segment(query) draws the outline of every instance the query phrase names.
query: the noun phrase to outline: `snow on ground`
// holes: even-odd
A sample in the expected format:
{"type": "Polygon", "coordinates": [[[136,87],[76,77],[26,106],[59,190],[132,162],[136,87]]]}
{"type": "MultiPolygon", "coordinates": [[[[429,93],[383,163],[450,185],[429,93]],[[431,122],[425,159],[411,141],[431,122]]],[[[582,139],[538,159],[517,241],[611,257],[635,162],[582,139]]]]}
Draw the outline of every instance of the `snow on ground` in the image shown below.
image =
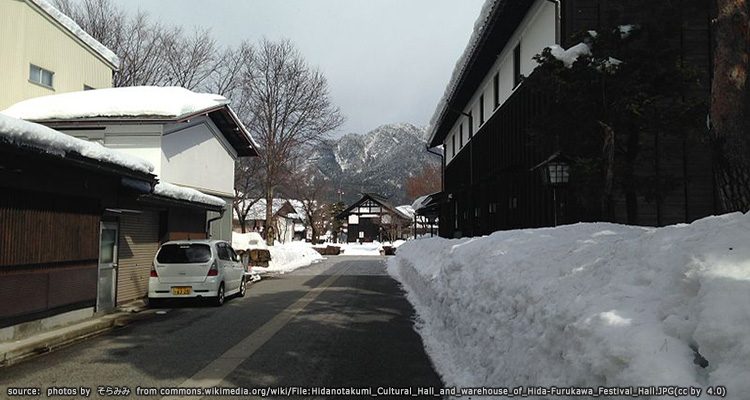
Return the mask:
{"type": "Polygon", "coordinates": [[[19,147],[27,147],[65,158],[70,153],[75,153],[87,158],[116,165],[136,171],[148,174],[153,172],[154,166],[145,160],[114,150],[106,148],[100,144],[75,138],[42,125],[17,119],[0,113],[0,142],[6,142],[19,147]]]}
{"type": "MultiPolygon", "coordinates": [[[[299,241],[292,241],[292,242],[281,244],[278,243],[268,248],[271,254],[271,260],[267,269],[261,269],[266,272],[290,272],[297,269],[308,266],[315,262],[322,260],[323,258],[318,252],[313,249],[310,243],[299,241]]],[[[254,266],[253,270],[257,271],[260,269],[254,266]]]]}
{"type": "Polygon", "coordinates": [[[401,281],[420,318],[419,329],[431,357],[448,386],[575,386],[594,387],[668,385],[701,387],[725,385],[730,399],[744,399],[750,391],[750,270],[750,215],[737,213],[703,219],[693,223],[659,228],[646,228],[601,223],[579,224],[555,228],[498,232],[486,237],[451,240],[439,238],[407,241],[388,264],[389,273],[401,281]],[[708,364],[703,369],[701,356],[708,364]]]}
{"type": "Polygon", "coordinates": [[[215,108],[230,103],[225,97],[215,94],[196,93],[181,87],[136,86],[101,89],[66,93],[33,98],[15,104],[2,112],[8,115],[28,120],[63,120],[104,117],[159,117],[176,118],[215,108]]]}
{"type": "Polygon", "coordinates": [[[352,256],[377,256],[381,255],[383,248],[382,244],[378,242],[374,242],[370,243],[348,243],[337,245],[341,247],[342,251],[341,255],[352,256]]]}
{"type": "Polygon", "coordinates": [[[265,241],[262,237],[258,232],[254,232],[242,233],[232,232],[232,249],[237,250],[247,251],[254,248],[262,249],[266,249],[268,248],[265,241]]]}

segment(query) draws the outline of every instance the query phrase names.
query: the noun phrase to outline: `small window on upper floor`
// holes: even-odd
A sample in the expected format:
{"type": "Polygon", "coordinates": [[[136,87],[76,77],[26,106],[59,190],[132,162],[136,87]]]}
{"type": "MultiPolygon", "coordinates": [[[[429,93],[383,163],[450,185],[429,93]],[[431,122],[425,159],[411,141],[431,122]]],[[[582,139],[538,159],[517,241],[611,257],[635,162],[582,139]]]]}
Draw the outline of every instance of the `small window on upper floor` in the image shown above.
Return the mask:
{"type": "Polygon", "coordinates": [[[455,157],[456,150],[455,135],[451,135],[452,143],[451,149],[452,153],[451,157],[455,157]]]}
{"type": "Polygon", "coordinates": [[[500,103],[500,95],[499,91],[500,89],[499,72],[495,74],[494,79],[493,91],[494,99],[494,107],[495,109],[499,107],[500,103]]]}
{"type": "Polygon", "coordinates": [[[473,134],[473,112],[470,111],[468,114],[468,137],[471,138],[473,134]]]}
{"type": "Polygon", "coordinates": [[[481,95],[479,101],[479,107],[480,121],[480,125],[484,124],[485,120],[484,100],[484,95],[481,95]]]}
{"type": "Polygon", "coordinates": [[[460,148],[462,148],[464,144],[464,138],[463,123],[461,123],[459,127],[459,138],[460,148]]]}
{"type": "Polygon", "coordinates": [[[91,86],[84,84],[83,86],[83,90],[85,91],[90,90],[95,90],[95,88],[91,86]]]}
{"type": "Polygon", "coordinates": [[[513,55],[513,62],[514,84],[514,88],[518,86],[521,82],[522,75],[521,74],[521,45],[519,41],[519,44],[515,47],[513,55]]]}
{"type": "Polygon", "coordinates": [[[53,88],[54,79],[54,72],[45,69],[32,64],[30,65],[29,81],[49,88],[53,88]]]}

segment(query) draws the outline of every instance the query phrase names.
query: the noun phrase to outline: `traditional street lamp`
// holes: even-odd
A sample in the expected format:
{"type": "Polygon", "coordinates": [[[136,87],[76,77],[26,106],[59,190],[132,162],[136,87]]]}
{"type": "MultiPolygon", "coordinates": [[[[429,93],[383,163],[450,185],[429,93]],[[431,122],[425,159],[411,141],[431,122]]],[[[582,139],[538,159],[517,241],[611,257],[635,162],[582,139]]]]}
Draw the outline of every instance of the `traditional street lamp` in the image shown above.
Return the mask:
{"type": "Polygon", "coordinates": [[[553,155],[548,159],[534,168],[540,170],[542,174],[543,183],[552,187],[554,211],[553,210],[554,226],[557,226],[558,222],[558,211],[557,188],[566,184],[569,182],[570,174],[570,166],[565,157],[561,156],[559,152],[553,155]]]}

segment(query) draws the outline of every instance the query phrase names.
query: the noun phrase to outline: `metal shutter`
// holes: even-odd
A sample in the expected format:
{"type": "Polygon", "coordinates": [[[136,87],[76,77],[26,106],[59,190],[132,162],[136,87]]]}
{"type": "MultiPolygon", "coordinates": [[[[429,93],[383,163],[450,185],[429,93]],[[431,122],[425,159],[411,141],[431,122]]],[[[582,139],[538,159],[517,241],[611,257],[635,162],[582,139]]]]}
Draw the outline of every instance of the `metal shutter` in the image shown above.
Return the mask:
{"type": "Polygon", "coordinates": [[[143,298],[147,295],[150,270],[153,259],[159,247],[158,233],[159,229],[159,218],[157,212],[145,211],[140,214],[131,214],[123,215],[120,220],[120,225],[118,257],[117,288],[117,303],[121,304],[130,301],[143,298]]]}

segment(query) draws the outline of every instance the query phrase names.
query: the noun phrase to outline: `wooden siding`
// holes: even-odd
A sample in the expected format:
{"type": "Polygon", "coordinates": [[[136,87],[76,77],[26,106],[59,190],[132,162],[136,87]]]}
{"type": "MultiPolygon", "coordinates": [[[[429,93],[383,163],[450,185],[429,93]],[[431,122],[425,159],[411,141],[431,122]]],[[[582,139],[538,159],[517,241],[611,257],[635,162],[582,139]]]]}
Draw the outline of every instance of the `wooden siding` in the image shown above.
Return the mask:
{"type": "Polygon", "coordinates": [[[207,212],[204,210],[171,207],[168,212],[168,216],[166,237],[163,241],[174,240],[194,240],[207,238],[206,229],[206,216],[207,212]]]}
{"type": "Polygon", "coordinates": [[[0,327],[32,319],[42,314],[56,310],[94,306],[96,297],[99,227],[98,202],[92,199],[50,195],[33,192],[3,190],[0,194],[0,282],[0,327]]]}
{"type": "Polygon", "coordinates": [[[152,211],[145,211],[140,214],[131,214],[123,215],[120,219],[117,282],[117,303],[120,304],[147,296],[149,274],[153,259],[159,247],[159,217],[157,213],[152,211]]]}
{"type": "Polygon", "coordinates": [[[40,193],[3,191],[0,196],[0,270],[8,266],[98,259],[99,206],[97,201],[92,199],[49,195],[40,193]]]}

